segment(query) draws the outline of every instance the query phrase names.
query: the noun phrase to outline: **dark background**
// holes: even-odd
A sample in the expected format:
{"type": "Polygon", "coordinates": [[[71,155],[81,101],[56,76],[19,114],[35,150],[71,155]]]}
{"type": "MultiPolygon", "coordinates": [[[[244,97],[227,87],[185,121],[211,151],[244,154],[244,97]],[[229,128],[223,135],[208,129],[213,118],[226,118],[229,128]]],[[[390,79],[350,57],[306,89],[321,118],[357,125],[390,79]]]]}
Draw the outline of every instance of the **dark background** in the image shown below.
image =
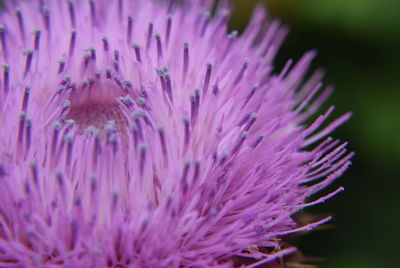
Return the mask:
{"type": "Polygon", "coordinates": [[[336,131],[333,136],[350,142],[350,149],[356,152],[353,164],[347,173],[336,182],[333,188],[343,185],[346,190],[327,202],[307,211],[315,213],[329,213],[335,217],[329,228],[311,233],[293,241],[297,245],[307,254],[324,258],[315,264],[322,268],[373,268],[400,267],[400,194],[399,190],[400,182],[400,119],[400,1],[395,0],[234,0],[235,12],[231,22],[231,29],[243,29],[256,3],[261,2],[266,3],[271,15],[277,17],[290,26],[291,30],[275,64],[280,68],[285,60],[292,58],[297,59],[307,50],[316,48],[319,52],[314,67],[323,67],[327,72],[324,82],[334,85],[336,89],[328,104],[336,104],[336,117],[349,110],[354,112],[352,119],[336,131]]]}

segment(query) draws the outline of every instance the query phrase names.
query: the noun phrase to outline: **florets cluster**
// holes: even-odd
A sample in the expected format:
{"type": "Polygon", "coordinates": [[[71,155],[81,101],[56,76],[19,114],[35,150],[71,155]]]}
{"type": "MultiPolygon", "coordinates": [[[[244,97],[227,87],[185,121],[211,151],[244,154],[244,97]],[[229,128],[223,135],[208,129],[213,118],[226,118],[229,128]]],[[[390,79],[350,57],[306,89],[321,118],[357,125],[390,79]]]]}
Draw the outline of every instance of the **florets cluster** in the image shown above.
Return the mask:
{"type": "Polygon", "coordinates": [[[290,60],[282,71],[275,70],[272,62],[288,30],[278,22],[267,19],[264,8],[257,8],[246,31],[239,36],[237,32],[227,33],[229,6],[222,0],[212,16],[212,1],[99,0],[81,1],[8,1],[0,17],[0,60],[2,67],[0,96],[0,267],[232,267],[232,256],[239,256],[253,260],[252,268],[294,251],[279,243],[282,236],[320,225],[330,218],[299,227],[291,216],[303,208],[323,201],[342,189],[307,204],[306,199],[329,184],[343,173],[350,163],[351,153],[346,153],[346,144],[330,138],[309,149],[313,145],[349,118],[348,113],[322,129],[321,125],[332,112],[332,107],[309,126],[304,125],[331,93],[331,88],[323,89],[319,70],[305,80],[306,75],[315,52],[307,53],[295,64],[290,60]]]}

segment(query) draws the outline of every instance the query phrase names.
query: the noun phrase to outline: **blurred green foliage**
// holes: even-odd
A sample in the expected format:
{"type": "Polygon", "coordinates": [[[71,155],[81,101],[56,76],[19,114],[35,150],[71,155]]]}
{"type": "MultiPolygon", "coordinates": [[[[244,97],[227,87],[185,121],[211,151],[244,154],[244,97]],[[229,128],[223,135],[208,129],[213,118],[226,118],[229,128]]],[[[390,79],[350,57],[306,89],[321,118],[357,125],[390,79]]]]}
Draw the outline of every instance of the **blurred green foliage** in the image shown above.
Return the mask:
{"type": "Polygon", "coordinates": [[[336,117],[349,110],[354,111],[354,116],[350,121],[335,132],[334,136],[350,142],[350,148],[357,153],[351,168],[332,188],[343,185],[347,190],[319,207],[308,210],[314,213],[329,213],[334,216],[334,228],[312,233],[294,241],[306,254],[325,258],[317,265],[322,268],[366,268],[399,267],[398,256],[400,233],[398,226],[400,219],[400,196],[399,192],[400,180],[400,67],[400,1],[395,0],[237,0],[233,1],[236,9],[231,22],[231,28],[243,29],[255,5],[261,2],[266,3],[271,15],[279,18],[292,29],[282,48],[276,63],[279,69],[288,58],[298,59],[306,50],[315,48],[320,52],[313,66],[326,68],[327,74],[323,82],[335,84],[336,91],[328,103],[336,105],[336,117]]]}

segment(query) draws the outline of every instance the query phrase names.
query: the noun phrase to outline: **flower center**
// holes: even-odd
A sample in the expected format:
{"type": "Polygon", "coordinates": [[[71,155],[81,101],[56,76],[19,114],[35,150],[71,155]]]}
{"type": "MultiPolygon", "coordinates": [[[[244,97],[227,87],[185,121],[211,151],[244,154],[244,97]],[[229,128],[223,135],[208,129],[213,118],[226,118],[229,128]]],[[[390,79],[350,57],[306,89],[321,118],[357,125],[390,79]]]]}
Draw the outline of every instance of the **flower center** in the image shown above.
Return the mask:
{"type": "Polygon", "coordinates": [[[67,116],[67,119],[73,119],[81,131],[85,130],[88,126],[93,126],[102,131],[104,130],[106,126],[108,121],[114,121],[115,123],[116,130],[123,133],[128,125],[128,120],[117,104],[103,103],[93,103],[76,106],[72,105],[71,109],[67,116]]]}

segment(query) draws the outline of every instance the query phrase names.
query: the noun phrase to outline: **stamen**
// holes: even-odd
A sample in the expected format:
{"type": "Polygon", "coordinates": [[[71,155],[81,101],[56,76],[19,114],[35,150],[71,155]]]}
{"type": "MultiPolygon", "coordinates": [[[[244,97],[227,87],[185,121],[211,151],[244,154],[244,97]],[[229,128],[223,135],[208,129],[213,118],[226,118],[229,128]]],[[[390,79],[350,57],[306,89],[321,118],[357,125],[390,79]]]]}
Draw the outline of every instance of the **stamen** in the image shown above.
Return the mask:
{"type": "Polygon", "coordinates": [[[242,126],[249,120],[251,115],[250,113],[246,113],[239,122],[238,126],[242,126]]]}
{"type": "Polygon", "coordinates": [[[167,9],[169,13],[171,12],[174,5],[176,1],[177,0],[169,0],[169,4],[168,9],[167,9]]]}
{"type": "Polygon", "coordinates": [[[73,145],[73,136],[70,134],[69,134],[65,136],[64,139],[67,145],[66,154],[66,166],[69,167],[71,166],[72,155],[73,145]]]}
{"type": "Polygon", "coordinates": [[[119,99],[127,108],[131,108],[134,104],[134,103],[132,99],[128,94],[127,96],[119,97],[119,99]]]}
{"type": "Polygon", "coordinates": [[[120,198],[120,194],[117,191],[113,191],[112,194],[112,207],[111,205],[112,213],[114,213],[117,209],[120,198]]]}
{"type": "MultiPolygon", "coordinates": [[[[114,70],[117,72],[119,72],[119,61],[115,60],[114,59],[113,64],[114,70]]],[[[122,89],[123,87],[122,83],[118,77],[114,77],[114,81],[117,83],[118,87],[119,85],[122,89]]]]}
{"type": "Polygon", "coordinates": [[[168,70],[165,66],[164,68],[158,69],[156,69],[157,74],[159,75],[162,88],[167,94],[171,102],[172,103],[173,103],[172,88],[172,86],[168,70]]]}
{"type": "Polygon", "coordinates": [[[167,71],[165,74],[166,90],[168,95],[171,102],[172,103],[173,103],[172,86],[172,85],[169,73],[167,71]]]}
{"type": "Polygon", "coordinates": [[[204,81],[203,94],[205,95],[207,93],[210,81],[212,69],[212,65],[211,63],[207,63],[206,65],[207,69],[204,81]]]}
{"type": "Polygon", "coordinates": [[[72,250],[74,249],[76,244],[79,232],[79,222],[76,220],[72,220],[70,224],[71,233],[70,236],[71,237],[70,248],[72,250]]]}
{"type": "Polygon", "coordinates": [[[7,176],[7,173],[3,164],[0,163],[0,178],[3,178],[6,174],[7,176]]]}
{"type": "Polygon", "coordinates": [[[198,89],[196,89],[193,95],[192,94],[190,98],[191,106],[191,122],[192,126],[194,126],[196,122],[198,115],[200,103],[200,90],[198,89]]]}
{"type": "Polygon", "coordinates": [[[139,140],[143,141],[143,136],[142,125],[140,119],[142,115],[143,114],[139,111],[134,111],[132,115],[133,115],[138,132],[138,136],[139,140]]]}
{"type": "Polygon", "coordinates": [[[219,91],[219,87],[218,84],[215,84],[213,87],[213,95],[216,95],[214,96],[218,95],[219,91]]]}
{"type": "Polygon", "coordinates": [[[105,35],[102,39],[103,43],[103,47],[104,51],[108,52],[109,50],[109,44],[108,40],[106,36],[105,35]]]}
{"type": "MultiPolygon", "coordinates": [[[[56,175],[56,178],[58,185],[61,189],[63,193],[64,194],[64,177],[62,171],[58,170],[55,175],[56,175]]],[[[66,197],[64,195],[62,196],[66,197]]]]}
{"type": "Polygon", "coordinates": [[[39,50],[40,43],[41,31],[37,29],[35,29],[33,35],[34,33],[34,50],[37,51],[39,50]]]}
{"type": "Polygon", "coordinates": [[[214,165],[217,159],[218,155],[216,151],[215,150],[212,154],[212,158],[214,165]]]}
{"type": "Polygon", "coordinates": [[[163,91],[166,91],[166,86],[165,77],[163,69],[156,69],[156,71],[160,78],[161,88],[162,86],[163,91]]]}
{"type": "Polygon", "coordinates": [[[34,161],[30,163],[31,175],[32,173],[33,180],[36,186],[37,185],[38,185],[39,178],[38,171],[37,163],[38,162],[34,161]]]}
{"type": "Polygon", "coordinates": [[[225,151],[224,153],[223,151],[222,157],[219,163],[220,165],[224,165],[226,161],[229,156],[229,153],[225,151]]]}
{"type": "Polygon", "coordinates": [[[22,144],[23,140],[23,136],[25,125],[26,119],[26,115],[23,111],[19,116],[19,120],[18,137],[18,144],[22,144]]]}
{"type": "Polygon", "coordinates": [[[88,50],[90,54],[91,59],[95,61],[96,59],[96,52],[95,48],[91,47],[88,49],[88,50]]]}
{"type": "Polygon", "coordinates": [[[6,95],[9,91],[10,79],[10,68],[8,64],[4,64],[6,65],[3,65],[3,87],[6,95]]]}
{"type": "Polygon", "coordinates": [[[24,186],[24,191],[27,196],[29,196],[31,192],[31,187],[29,182],[27,181],[25,181],[24,186]]]}
{"type": "Polygon", "coordinates": [[[96,13],[96,9],[95,0],[89,0],[90,9],[90,13],[91,17],[92,25],[94,28],[97,24],[96,13]]]}
{"type": "Polygon", "coordinates": [[[153,36],[153,29],[154,27],[153,22],[149,22],[148,29],[147,41],[146,46],[146,50],[148,51],[150,49],[152,36],[153,36]]]}
{"type": "Polygon", "coordinates": [[[244,103],[241,108],[242,109],[247,105],[251,98],[252,98],[259,87],[260,86],[257,85],[253,86],[250,92],[247,96],[244,103]]]}
{"type": "Polygon", "coordinates": [[[105,124],[105,128],[107,136],[107,140],[108,140],[110,136],[116,132],[116,124],[115,120],[108,120],[105,124]]]}
{"type": "Polygon", "coordinates": [[[228,38],[229,41],[227,45],[224,53],[222,58],[225,59],[227,55],[231,49],[232,46],[235,40],[237,39],[238,33],[237,31],[233,31],[232,33],[228,34],[227,38],[228,38]]]}
{"type": "Polygon", "coordinates": [[[248,61],[250,60],[245,60],[244,64],[243,65],[234,82],[234,85],[237,85],[241,80],[242,79],[245,72],[250,62],[248,61]]]}
{"type": "Polygon", "coordinates": [[[254,113],[252,113],[250,117],[250,120],[246,125],[244,129],[246,131],[248,131],[257,119],[258,118],[258,114],[254,113]]]}
{"type": "Polygon", "coordinates": [[[127,41],[129,45],[131,43],[132,35],[133,23],[133,19],[131,15],[129,15],[128,18],[127,33],[127,41]]]}
{"type": "Polygon", "coordinates": [[[110,68],[106,67],[105,66],[106,77],[107,79],[111,79],[112,77],[112,70],[110,68]]]}
{"type": "Polygon", "coordinates": [[[32,120],[31,118],[27,118],[26,121],[26,132],[25,134],[26,150],[29,151],[31,143],[32,124],[32,120]]]}
{"type": "Polygon", "coordinates": [[[184,128],[184,142],[185,152],[189,144],[190,137],[190,133],[189,118],[185,117],[183,118],[184,128]]]}
{"type": "Polygon", "coordinates": [[[141,63],[141,59],[140,46],[136,43],[135,43],[131,46],[134,48],[136,57],[136,60],[141,63]]]}
{"type": "Polygon", "coordinates": [[[245,131],[243,132],[242,132],[241,136],[233,148],[231,152],[232,155],[234,155],[240,148],[245,140],[249,135],[249,133],[245,131]]]}
{"type": "Polygon", "coordinates": [[[255,148],[258,146],[258,143],[259,145],[264,138],[264,135],[261,135],[258,137],[257,138],[250,147],[254,149],[255,148]]]}
{"type": "Polygon", "coordinates": [[[33,55],[34,51],[30,49],[24,51],[24,55],[26,56],[26,61],[24,73],[24,79],[26,76],[29,72],[31,67],[33,55]]]}
{"type": "Polygon", "coordinates": [[[62,59],[58,61],[59,65],[58,72],[58,74],[61,74],[64,70],[66,62],[62,59]]]}
{"type": "Polygon", "coordinates": [[[74,120],[70,119],[66,119],[68,120],[65,120],[66,128],[66,133],[70,132],[75,125],[76,125],[74,120]]]}
{"type": "Polygon", "coordinates": [[[186,79],[189,67],[189,45],[188,43],[184,43],[184,47],[183,64],[183,84],[186,80],[186,79]]]}
{"type": "Polygon", "coordinates": [[[146,155],[147,146],[146,145],[142,143],[141,145],[140,143],[138,148],[139,154],[139,170],[141,177],[143,174],[145,165],[146,155]]]}
{"type": "Polygon", "coordinates": [[[139,107],[144,108],[146,108],[146,99],[142,97],[139,97],[136,101],[136,103],[139,107]]]}
{"type": "Polygon", "coordinates": [[[172,15],[168,15],[167,18],[166,31],[165,35],[166,45],[168,46],[170,38],[171,31],[172,25],[172,15]]]}
{"type": "Polygon", "coordinates": [[[114,60],[117,62],[119,62],[120,58],[120,54],[119,50],[114,50],[114,60]]]}
{"type": "Polygon", "coordinates": [[[197,181],[200,173],[200,162],[201,161],[197,160],[196,159],[195,164],[193,178],[192,180],[194,184],[197,181]]]}
{"type": "Polygon", "coordinates": [[[107,136],[107,143],[111,145],[113,149],[113,153],[116,154],[118,149],[118,142],[117,135],[114,131],[113,133],[109,133],[107,136]]]}
{"type": "Polygon", "coordinates": [[[188,175],[191,162],[189,159],[185,159],[184,162],[184,166],[182,174],[181,181],[182,185],[183,193],[186,193],[188,189],[188,184],[187,177],[188,175]]]}
{"type": "Polygon", "coordinates": [[[159,34],[157,33],[155,36],[156,41],[157,45],[158,60],[159,59],[163,57],[162,47],[161,38],[159,34]]]}
{"type": "Polygon", "coordinates": [[[123,16],[124,4],[124,0],[119,0],[118,3],[118,12],[119,18],[122,18],[123,16]]]}
{"type": "Polygon", "coordinates": [[[100,131],[96,128],[94,135],[94,139],[93,156],[93,164],[96,165],[97,163],[98,155],[100,154],[101,150],[101,142],[100,131]]]}
{"type": "Polygon", "coordinates": [[[137,124],[133,124],[131,128],[132,131],[132,135],[134,147],[135,149],[138,148],[139,135],[137,126],[135,125],[137,124]]]}
{"type": "Polygon", "coordinates": [[[42,6],[42,14],[45,27],[48,33],[50,33],[50,13],[49,8],[44,6],[43,8],[42,6]]]}
{"type": "Polygon", "coordinates": [[[167,155],[167,150],[166,146],[165,135],[164,128],[162,127],[158,127],[157,130],[159,133],[160,140],[162,151],[162,152],[165,158],[167,155]]]}
{"type": "Polygon", "coordinates": [[[16,8],[16,14],[17,18],[20,31],[22,41],[23,40],[25,40],[25,28],[23,16],[20,8],[16,8]]]}
{"type": "Polygon", "coordinates": [[[53,132],[52,141],[51,152],[54,157],[55,154],[58,141],[58,139],[61,128],[62,127],[60,122],[56,122],[53,127],[53,132]]]}
{"type": "Polygon", "coordinates": [[[83,61],[84,63],[84,69],[86,70],[89,65],[89,64],[91,57],[90,53],[86,53],[85,52],[83,61]]]}
{"type": "Polygon", "coordinates": [[[201,32],[201,37],[203,37],[207,28],[208,24],[209,25],[211,14],[208,12],[207,11],[204,15],[204,22],[201,32]]]}
{"type": "Polygon", "coordinates": [[[2,47],[2,53],[5,59],[7,60],[8,50],[7,43],[7,39],[6,37],[7,33],[4,25],[0,24],[0,40],[2,47]]]}
{"type": "Polygon", "coordinates": [[[93,174],[90,177],[90,187],[92,198],[97,189],[97,176],[93,174]]]}
{"type": "Polygon", "coordinates": [[[27,111],[29,99],[30,91],[30,87],[28,86],[27,85],[24,89],[24,93],[22,105],[22,109],[21,110],[26,113],[27,111]]]}
{"type": "Polygon", "coordinates": [[[74,29],[76,27],[75,20],[75,12],[74,7],[73,0],[68,0],[68,7],[69,13],[71,24],[71,25],[74,29]]]}
{"type": "Polygon", "coordinates": [[[69,49],[69,56],[72,56],[73,55],[76,41],[77,32],[74,28],[71,32],[70,44],[69,49]]]}
{"type": "Polygon", "coordinates": [[[68,86],[71,82],[71,78],[72,80],[71,76],[66,75],[62,81],[59,83],[64,86],[68,86]]]}

